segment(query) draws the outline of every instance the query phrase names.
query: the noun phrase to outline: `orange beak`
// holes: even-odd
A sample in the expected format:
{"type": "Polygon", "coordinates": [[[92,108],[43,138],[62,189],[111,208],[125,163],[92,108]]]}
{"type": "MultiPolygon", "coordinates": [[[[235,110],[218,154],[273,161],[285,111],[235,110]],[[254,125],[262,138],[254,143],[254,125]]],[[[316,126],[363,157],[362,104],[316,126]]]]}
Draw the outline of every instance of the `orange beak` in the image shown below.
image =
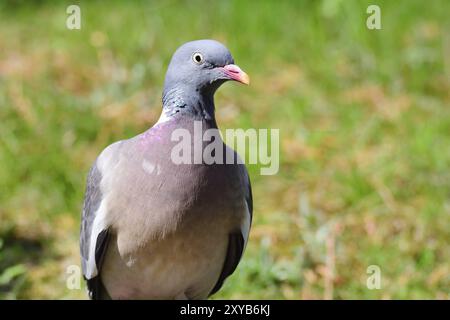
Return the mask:
{"type": "Polygon", "coordinates": [[[230,65],[226,65],[222,68],[225,70],[225,74],[232,80],[248,85],[250,84],[250,79],[248,75],[238,66],[233,64],[228,64],[230,65]]]}

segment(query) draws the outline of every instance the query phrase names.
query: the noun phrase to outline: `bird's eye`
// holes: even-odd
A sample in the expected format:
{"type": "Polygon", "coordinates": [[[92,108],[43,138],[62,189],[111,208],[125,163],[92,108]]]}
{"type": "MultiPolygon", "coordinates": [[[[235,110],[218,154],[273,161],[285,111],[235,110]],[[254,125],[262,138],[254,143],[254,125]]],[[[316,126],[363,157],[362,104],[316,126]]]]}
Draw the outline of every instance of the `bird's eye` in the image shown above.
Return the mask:
{"type": "Polygon", "coordinates": [[[202,64],[204,60],[202,54],[198,52],[197,52],[195,53],[194,53],[192,57],[193,61],[197,64],[202,64]]]}

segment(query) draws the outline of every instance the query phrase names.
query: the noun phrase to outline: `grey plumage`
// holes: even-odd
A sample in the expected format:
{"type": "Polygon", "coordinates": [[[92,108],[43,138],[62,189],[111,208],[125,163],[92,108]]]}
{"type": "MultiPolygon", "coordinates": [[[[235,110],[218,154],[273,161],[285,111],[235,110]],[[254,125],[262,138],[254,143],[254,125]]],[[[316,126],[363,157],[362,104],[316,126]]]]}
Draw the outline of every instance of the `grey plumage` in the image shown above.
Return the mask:
{"type": "Polygon", "coordinates": [[[171,161],[171,151],[177,143],[171,140],[171,133],[176,129],[183,128],[192,133],[195,121],[201,121],[203,130],[217,129],[213,95],[219,86],[227,80],[235,80],[248,83],[248,78],[234,63],[230,53],[221,43],[210,40],[188,42],[176,51],[167,71],[163,96],[163,113],[157,124],[145,132],[133,138],[117,142],[109,146],[99,155],[89,173],[82,217],[80,240],[83,274],[86,279],[91,298],[136,299],[202,299],[218,291],[227,277],[234,272],[244,251],[252,218],[253,207],[250,181],[245,166],[238,163],[236,153],[223,144],[224,155],[230,152],[236,156],[235,164],[176,164],[171,161]],[[199,52],[202,59],[201,63],[196,59],[199,52]]]}

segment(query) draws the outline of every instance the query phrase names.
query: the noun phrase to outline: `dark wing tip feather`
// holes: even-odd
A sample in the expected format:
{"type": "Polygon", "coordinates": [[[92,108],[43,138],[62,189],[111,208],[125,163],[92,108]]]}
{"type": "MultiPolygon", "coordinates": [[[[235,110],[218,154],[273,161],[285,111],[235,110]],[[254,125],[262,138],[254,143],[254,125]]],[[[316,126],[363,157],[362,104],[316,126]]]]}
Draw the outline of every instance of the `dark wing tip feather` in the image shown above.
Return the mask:
{"type": "MultiPolygon", "coordinates": [[[[245,244],[244,238],[241,232],[237,231],[229,235],[229,239],[227,251],[223,268],[218,280],[216,284],[212,290],[210,294],[211,295],[215,294],[222,286],[226,278],[232,274],[235,270],[242,256],[244,250],[245,244]]],[[[248,209],[250,217],[250,226],[253,218],[253,203],[252,190],[251,185],[250,178],[244,166],[244,170],[243,174],[246,181],[244,194],[248,209]]]]}
{"type": "Polygon", "coordinates": [[[250,224],[252,223],[253,213],[253,202],[252,189],[250,179],[248,175],[248,184],[247,193],[245,199],[246,200],[250,216],[250,224]]]}
{"type": "Polygon", "coordinates": [[[90,279],[86,279],[90,298],[94,300],[103,299],[107,296],[107,292],[102,283],[100,273],[101,266],[102,266],[106,251],[108,246],[110,233],[108,229],[102,230],[99,234],[97,238],[95,252],[95,260],[97,267],[99,271],[98,275],[90,279]]]}
{"type": "Polygon", "coordinates": [[[216,284],[212,290],[210,294],[211,295],[217,292],[222,286],[226,278],[232,274],[235,270],[239,262],[243,252],[244,246],[244,239],[240,231],[238,232],[232,233],[229,235],[229,239],[227,251],[223,268],[218,280],[216,284]]]}

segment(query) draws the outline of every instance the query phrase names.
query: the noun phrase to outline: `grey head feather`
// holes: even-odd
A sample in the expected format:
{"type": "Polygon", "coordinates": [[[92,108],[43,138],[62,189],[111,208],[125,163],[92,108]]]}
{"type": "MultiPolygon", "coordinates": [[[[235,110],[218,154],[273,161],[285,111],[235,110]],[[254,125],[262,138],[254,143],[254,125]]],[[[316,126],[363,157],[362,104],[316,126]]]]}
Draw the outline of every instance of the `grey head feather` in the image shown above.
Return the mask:
{"type": "Polygon", "coordinates": [[[172,116],[178,113],[188,115],[198,120],[202,119],[206,120],[215,121],[214,112],[214,93],[224,82],[231,79],[226,74],[222,67],[234,63],[233,57],[228,49],[222,44],[214,40],[198,40],[186,43],[177,49],[172,58],[166,73],[163,96],[163,111],[168,116],[172,116]]]}

